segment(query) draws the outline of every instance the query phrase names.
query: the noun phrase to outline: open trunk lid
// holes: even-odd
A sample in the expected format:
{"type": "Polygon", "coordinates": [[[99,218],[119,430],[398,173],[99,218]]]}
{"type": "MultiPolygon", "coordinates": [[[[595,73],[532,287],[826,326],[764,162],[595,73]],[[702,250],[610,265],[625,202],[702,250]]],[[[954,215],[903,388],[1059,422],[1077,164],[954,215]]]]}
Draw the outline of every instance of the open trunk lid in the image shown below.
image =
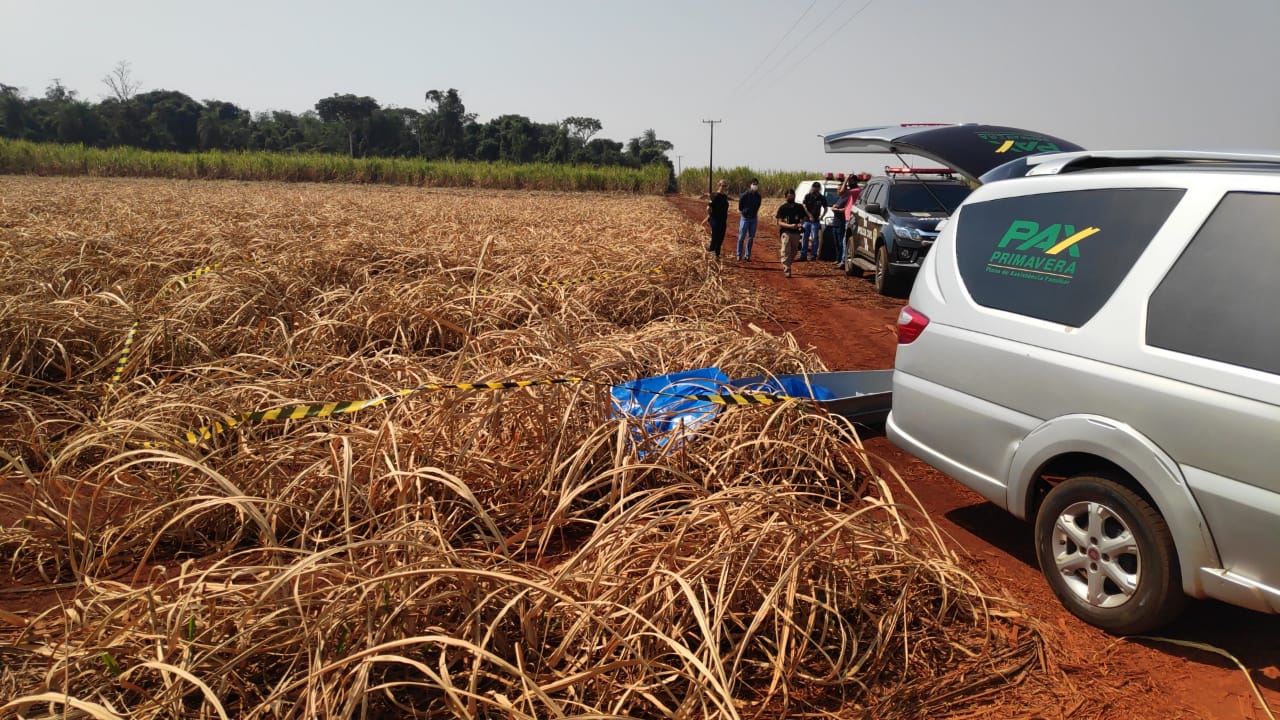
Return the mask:
{"type": "Polygon", "coordinates": [[[1085,150],[1081,146],[1047,134],[1006,126],[979,124],[942,124],[916,123],[865,127],[839,131],[824,136],[824,148],[827,153],[872,153],[917,155],[946,165],[972,181],[980,183],[983,176],[998,166],[1035,154],[1085,150]]]}

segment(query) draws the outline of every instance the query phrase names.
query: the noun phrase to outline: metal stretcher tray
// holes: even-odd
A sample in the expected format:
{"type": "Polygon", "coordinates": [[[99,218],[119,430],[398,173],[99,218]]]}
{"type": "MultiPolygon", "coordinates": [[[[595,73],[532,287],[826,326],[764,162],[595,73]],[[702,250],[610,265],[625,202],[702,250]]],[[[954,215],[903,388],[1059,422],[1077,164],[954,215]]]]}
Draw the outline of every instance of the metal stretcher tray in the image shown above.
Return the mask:
{"type": "Polygon", "coordinates": [[[866,371],[842,371],[801,375],[786,375],[771,377],[760,376],[732,381],[733,386],[743,389],[808,398],[831,413],[860,424],[871,426],[884,424],[892,405],[892,369],[866,371]]]}

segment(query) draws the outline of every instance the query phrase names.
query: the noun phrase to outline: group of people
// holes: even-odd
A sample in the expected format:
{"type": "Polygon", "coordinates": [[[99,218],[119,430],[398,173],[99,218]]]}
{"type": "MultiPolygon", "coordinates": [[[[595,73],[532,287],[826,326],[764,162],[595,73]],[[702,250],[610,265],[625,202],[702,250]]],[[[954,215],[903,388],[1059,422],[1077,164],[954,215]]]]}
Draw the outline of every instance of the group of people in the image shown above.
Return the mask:
{"type": "MultiPolygon", "coordinates": [[[[821,219],[828,206],[822,184],[815,181],[801,203],[795,202],[795,190],[787,189],[784,202],[774,214],[779,227],[780,247],[779,254],[786,278],[792,277],[792,265],[798,255],[800,261],[817,260],[822,230],[821,219]]],[[[757,179],[752,178],[748,189],[738,199],[738,209],[740,216],[735,257],[736,261],[751,261],[751,253],[757,230],[759,209],[762,200],[757,179]]],[[[857,175],[850,173],[841,184],[833,209],[832,236],[836,246],[837,266],[843,261],[845,228],[860,191],[857,175]]],[[[708,203],[706,223],[710,228],[711,238],[707,250],[719,259],[728,221],[729,199],[726,193],[727,181],[721,179],[708,203]]]]}

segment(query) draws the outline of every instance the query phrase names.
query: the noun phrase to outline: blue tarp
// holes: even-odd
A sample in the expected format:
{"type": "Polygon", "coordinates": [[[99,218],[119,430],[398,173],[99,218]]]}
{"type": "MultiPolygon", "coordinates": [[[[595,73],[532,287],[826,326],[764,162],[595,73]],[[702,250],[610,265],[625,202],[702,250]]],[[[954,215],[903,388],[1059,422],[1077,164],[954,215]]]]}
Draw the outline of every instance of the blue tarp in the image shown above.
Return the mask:
{"type": "Polygon", "coordinates": [[[660,447],[673,440],[678,443],[685,432],[712,420],[723,406],[707,401],[692,400],[680,396],[723,392],[730,379],[717,368],[704,368],[660,376],[640,379],[614,386],[611,390],[613,416],[618,417],[629,417],[641,420],[644,435],[655,436],[655,440],[660,447]]]}
{"type": "Polygon", "coordinates": [[[681,396],[748,391],[824,400],[834,399],[835,395],[825,387],[810,385],[805,375],[790,375],[732,380],[718,368],[710,367],[639,379],[614,386],[611,391],[613,417],[628,417],[640,420],[642,429],[632,440],[640,440],[646,435],[651,436],[659,447],[678,446],[687,432],[713,420],[724,408],[722,404],[690,399],[681,396]]]}

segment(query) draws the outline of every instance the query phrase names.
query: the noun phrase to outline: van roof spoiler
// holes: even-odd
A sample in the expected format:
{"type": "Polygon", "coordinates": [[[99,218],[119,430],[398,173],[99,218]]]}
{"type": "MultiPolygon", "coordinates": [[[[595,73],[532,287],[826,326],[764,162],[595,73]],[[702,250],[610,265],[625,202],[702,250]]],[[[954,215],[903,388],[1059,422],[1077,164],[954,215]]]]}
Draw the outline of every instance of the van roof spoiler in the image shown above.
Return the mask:
{"type": "Polygon", "coordinates": [[[1176,165],[1236,164],[1267,164],[1280,165],[1280,153],[1264,151],[1169,150],[1133,150],[1087,151],[1049,153],[1026,157],[1027,176],[1054,175],[1083,170],[1130,167],[1176,165]]]}

